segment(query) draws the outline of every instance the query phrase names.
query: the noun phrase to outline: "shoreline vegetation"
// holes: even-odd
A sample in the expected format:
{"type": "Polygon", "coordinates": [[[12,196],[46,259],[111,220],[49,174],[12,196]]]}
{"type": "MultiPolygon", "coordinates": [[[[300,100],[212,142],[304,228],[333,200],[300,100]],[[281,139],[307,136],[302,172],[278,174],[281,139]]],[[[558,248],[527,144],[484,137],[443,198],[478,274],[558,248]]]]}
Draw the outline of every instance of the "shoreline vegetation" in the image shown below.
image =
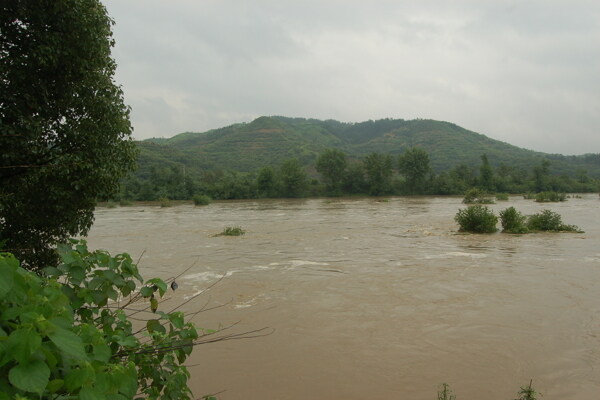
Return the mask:
{"type": "Polygon", "coordinates": [[[198,205],[205,205],[214,200],[364,196],[453,195],[471,195],[465,202],[482,204],[505,200],[509,194],[520,194],[537,202],[560,202],[569,200],[566,193],[592,193],[600,191],[600,179],[589,176],[587,171],[581,170],[575,175],[562,174],[553,170],[551,162],[547,159],[538,160],[530,170],[504,165],[492,166],[485,153],[481,155],[481,164],[477,167],[461,163],[451,168],[436,172],[431,165],[428,153],[420,147],[411,147],[397,155],[372,152],[360,159],[353,158],[340,150],[331,148],[323,150],[312,164],[304,164],[295,158],[288,159],[278,165],[265,165],[251,172],[242,172],[231,170],[206,170],[190,172],[183,166],[177,166],[164,162],[141,166],[138,171],[121,180],[119,191],[115,196],[97,199],[121,204],[133,201],[162,201],[192,200],[198,205]]]}

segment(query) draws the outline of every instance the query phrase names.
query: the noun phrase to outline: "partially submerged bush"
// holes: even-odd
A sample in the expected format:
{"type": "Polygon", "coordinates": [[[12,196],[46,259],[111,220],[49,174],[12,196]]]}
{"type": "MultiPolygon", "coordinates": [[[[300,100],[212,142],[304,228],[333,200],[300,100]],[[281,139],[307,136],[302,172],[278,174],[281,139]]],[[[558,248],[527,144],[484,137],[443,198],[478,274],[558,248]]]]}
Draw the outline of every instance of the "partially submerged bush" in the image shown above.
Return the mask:
{"type": "Polygon", "coordinates": [[[508,193],[497,193],[495,196],[497,201],[507,201],[509,200],[509,196],[508,193]]]}
{"type": "Polygon", "coordinates": [[[538,213],[528,217],[527,222],[527,228],[533,231],[542,231],[565,232],[582,232],[576,225],[567,225],[562,223],[562,219],[559,214],[547,209],[545,209],[538,213]]]}
{"type": "Polygon", "coordinates": [[[194,204],[197,206],[202,206],[211,204],[212,198],[206,195],[195,195],[193,198],[194,204]]]}
{"type": "Polygon", "coordinates": [[[566,194],[564,193],[559,193],[551,191],[547,191],[549,192],[542,192],[538,193],[535,197],[535,201],[538,202],[561,202],[566,201],[566,194]]]}
{"type": "Polygon", "coordinates": [[[438,400],[456,400],[456,396],[455,396],[447,383],[443,383],[438,391],[438,400]]]}
{"type": "Polygon", "coordinates": [[[171,207],[171,201],[167,198],[161,198],[159,199],[160,205],[160,207],[163,208],[167,207],[171,207]]]}
{"type": "Polygon", "coordinates": [[[509,233],[527,233],[528,229],[526,223],[527,218],[514,208],[514,207],[511,207],[499,212],[502,227],[504,232],[509,233]]]}
{"type": "Polygon", "coordinates": [[[214,236],[240,236],[245,234],[245,230],[244,230],[240,227],[226,227],[222,232],[214,236]]]}
{"type": "Polygon", "coordinates": [[[472,188],[467,191],[464,198],[462,202],[465,204],[493,204],[494,200],[486,193],[476,188],[472,188]]]}
{"type": "Polygon", "coordinates": [[[455,217],[455,221],[460,225],[460,231],[464,232],[481,233],[492,233],[497,231],[496,225],[498,221],[498,219],[494,213],[488,207],[480,205],[472,205],[465,209],[459,209],[459,210],[455,217]]]}

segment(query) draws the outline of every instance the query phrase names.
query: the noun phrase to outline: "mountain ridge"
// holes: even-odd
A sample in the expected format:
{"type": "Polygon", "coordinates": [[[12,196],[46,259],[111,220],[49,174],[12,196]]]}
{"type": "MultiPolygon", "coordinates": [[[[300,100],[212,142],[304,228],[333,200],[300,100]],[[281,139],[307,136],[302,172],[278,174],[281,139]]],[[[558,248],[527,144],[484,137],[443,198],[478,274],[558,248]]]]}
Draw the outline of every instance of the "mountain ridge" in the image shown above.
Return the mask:
{"type": "Polygon", "coordinates": [[[229,170],[249,172],[266,165],[278,165],[288,158],[297,158],[303,166],[313,165],[318,154],[327,148],[337,148],[343,151],[351,158],[359,159],[372,152],[389,153],[393,155],[401,154],[408,148],[415,146],[421,147],[429,153],[433,170],[439,173],[460,164],[479,166],[481,155],[486,154],[491,164],[496,167],[503,164],[525,169],[529,171],[543,159],[550,160],[552,173],[574,176],[584,168],[591,177],[600,177],[600,154],[589,154],[574,156],[545,153],[521,148],[463,128],[451,122],[422,119],[385,119],[351,123],[329,120],[275,116],[262,116],[248,123],[239,123],[203,132],[185,132],[167,139],[153,138],[138,142],[141,151],[140,168],[159,161],[184,165],[193,170],[229,170]]]}

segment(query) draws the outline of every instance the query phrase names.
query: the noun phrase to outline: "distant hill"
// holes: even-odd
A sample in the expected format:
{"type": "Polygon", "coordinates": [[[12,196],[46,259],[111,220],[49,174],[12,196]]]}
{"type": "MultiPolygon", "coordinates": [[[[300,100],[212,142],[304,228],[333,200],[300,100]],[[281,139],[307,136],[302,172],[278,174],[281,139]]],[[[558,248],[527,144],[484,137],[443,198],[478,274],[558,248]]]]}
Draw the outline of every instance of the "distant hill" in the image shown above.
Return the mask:
{"type": "Polygon", "coordinates": [[[337,121],[274,116],[270,117],[260,117],[249,123],[242,123],[204,132],[186,132],[167,139],[150,139],[140,142],[139,175],[146,175],[149,166],[157,164],[183,166],[192,174],[205,170],[252,171],[266,165],[278,165],[288,158],[296,158],[304,165],[312,165],[320,152],[327,148],[338,148],[353,158],[361,158],[372,152],[398,154],[413,146],[419,146],[429,153],[432,166],[437,173],[462,163],[473,166],[481,165],[481,154],[486,154],[491,164],[497,166],[504,164],[530,171],[544,158],[551,160],[551,173],[575,176],[585,169],[590,177],[600,177],[600,154],[568,156],[531,151],[508,144],[465,129],[448,122],[418,119],[414,120],[386,119],[356,123],[345,123],[337,121]]]}

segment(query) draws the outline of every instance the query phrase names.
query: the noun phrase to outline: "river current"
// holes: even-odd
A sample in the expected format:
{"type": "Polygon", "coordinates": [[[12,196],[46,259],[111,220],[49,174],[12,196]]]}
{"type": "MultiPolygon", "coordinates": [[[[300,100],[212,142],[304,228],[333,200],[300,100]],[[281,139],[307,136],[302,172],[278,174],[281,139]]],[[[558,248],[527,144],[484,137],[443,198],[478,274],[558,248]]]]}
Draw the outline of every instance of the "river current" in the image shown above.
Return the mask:
{"type": "Polygon", "coordinates": [[[444,197],[269,200],[216,202],[202,208],[184,204],[166,208],[150,205],[96,209],[96,221],[88,237],[89,247],[129,253],[137,260],[144,278],[178,276],[179,290],[169,293],[170,301],[182,301],[215,284],[185,306],[189,312],[205,308],[193,321],[202,328],[215,329],[236,325],[224,331],[233,334],[265,328],[266,336],[197,346],[190,360],[191,386],[196,396],[220,392],[219,399],[435,399],[438,385],[447,381],[459,399],[511,400],[530,379],[546,400],[600,399],[600,201],[596,193],[563,202],[540,204],[515,196],[491,206],[496,212],[511,206],[528,215],[547,208],[560,213],[565,223],[578,225],[586,233],[540,233],[524,235],[494,234],[486,235],[460,234],[453,217],[462,206],[460,197],[444,197]],[[228,226],[241,226],[247,234],[237,237],[213,236],[228,226]]]}

